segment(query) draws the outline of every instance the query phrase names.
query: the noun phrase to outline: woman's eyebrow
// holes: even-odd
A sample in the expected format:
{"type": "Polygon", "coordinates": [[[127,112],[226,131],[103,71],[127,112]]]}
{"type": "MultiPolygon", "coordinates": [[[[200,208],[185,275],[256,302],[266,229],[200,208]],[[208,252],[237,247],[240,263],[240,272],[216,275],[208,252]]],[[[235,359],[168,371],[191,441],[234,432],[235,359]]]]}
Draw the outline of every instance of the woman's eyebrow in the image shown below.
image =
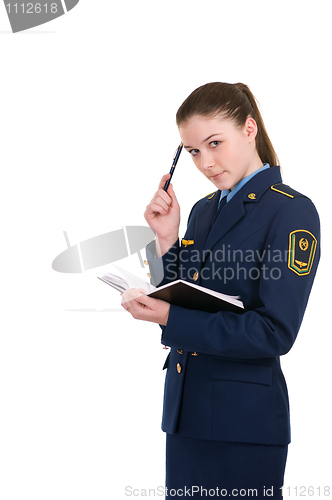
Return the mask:
{"type": "MultiPolygon", "coordinates": [[[[207,141],[211,138],[218,135],[222,135],[221,131],[220,133],[216,133],[209,136],[205,139],[202,142],[202,144],[207,141]]],[[[184,144],[184,148],[187,149],[189,149],[193,147],[191,146],[185,146],[184,144]]]]}

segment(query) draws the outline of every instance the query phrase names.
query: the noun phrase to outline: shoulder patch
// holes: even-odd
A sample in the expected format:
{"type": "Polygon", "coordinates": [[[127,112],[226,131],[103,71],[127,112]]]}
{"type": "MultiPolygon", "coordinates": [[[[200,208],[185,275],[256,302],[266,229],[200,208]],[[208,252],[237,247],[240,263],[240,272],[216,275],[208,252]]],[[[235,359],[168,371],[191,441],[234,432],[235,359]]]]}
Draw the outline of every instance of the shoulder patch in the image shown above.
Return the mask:
{"type": "Polygon", "coordinates": [[[212,199],[215,195],[217,191],[212,193],[211,193],[205,196],[205,198],[212,199]]]}
{"type": "Polygon", "coordinates": [[[288,267],[298,275],[300,276],[310,274],[311,269],[314,258],[317,245],[317,240],[313,234],[306,230],[295,230],[289,234],[289,244],[288,267]]]}
{"type": "Polygon", "coordinates": [[[271,186],[271,190],[275,191],[284,195],[291,198],[301,197],[305,197],[304,195],[298,192],[287,185],[286,185],[282,183],[278,183],[271,186]]]}

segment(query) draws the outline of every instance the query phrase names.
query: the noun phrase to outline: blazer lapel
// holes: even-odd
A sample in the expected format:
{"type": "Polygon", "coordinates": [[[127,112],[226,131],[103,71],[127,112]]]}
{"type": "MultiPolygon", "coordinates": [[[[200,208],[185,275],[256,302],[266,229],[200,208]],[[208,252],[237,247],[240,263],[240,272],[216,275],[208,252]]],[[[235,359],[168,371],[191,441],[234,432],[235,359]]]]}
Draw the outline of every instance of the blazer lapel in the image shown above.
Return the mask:
{"type": "Polygon", "coordinates": [[[204,244],[209,234],[211,227],[212,221],[217,211],[219,201],[221,192],[222,191],[218,190],[212,199],[206,205],[197,215],[196,217],[194,230],[195,250],[201,251],[204,247],[204,244]]]}
{"type": "Polygon", "coordinates": [[[231,200],[224,206],[216,220],[208,235],[203,248],[211,250],[215,244],[229,232],[244,216],[246,212],[244,205],[246,203],[256,204],[259,200],[261,195],[274,184],[282,181],[279,166],[275,166],[265,170],[255,176],[237,192],[231,200]]]}
{"type": "Polygon", "coordinates": [[[224,206],[211,229],[205,242],[204,249],[210,249],[234,226],[245,214],[243,203],[242,193],[239,192],[224,206]]]}

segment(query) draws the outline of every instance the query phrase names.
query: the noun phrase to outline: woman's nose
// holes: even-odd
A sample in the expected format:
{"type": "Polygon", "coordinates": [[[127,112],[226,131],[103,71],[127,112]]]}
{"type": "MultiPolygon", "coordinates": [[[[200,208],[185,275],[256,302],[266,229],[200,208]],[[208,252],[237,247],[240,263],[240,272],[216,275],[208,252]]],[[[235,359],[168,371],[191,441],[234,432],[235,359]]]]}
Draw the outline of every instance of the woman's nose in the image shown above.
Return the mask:
{"type": "Polygon", "coordinates": [[[210,168],[214,166],[214,160],[213,155],[211,152],[207,151],[203,152],[201,150],[200,161],[200,166],[202,170],[207,170],[210,168]]]}

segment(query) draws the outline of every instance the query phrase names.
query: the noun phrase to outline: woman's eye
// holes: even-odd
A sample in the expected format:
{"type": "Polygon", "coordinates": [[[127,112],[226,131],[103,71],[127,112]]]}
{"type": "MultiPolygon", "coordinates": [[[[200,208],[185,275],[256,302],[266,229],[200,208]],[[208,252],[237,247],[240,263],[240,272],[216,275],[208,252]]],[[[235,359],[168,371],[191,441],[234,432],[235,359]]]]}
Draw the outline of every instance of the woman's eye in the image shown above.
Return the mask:
{"type": "Polygon", "coordinates": [[[217,146],[219,143],[220,145],[220,141],[212,141],[210,144],[213,148],[217,146]]]}
{"type": "Polygon", "coordinates": [[[197,149],[193,149],[188,152],[193,156],[194,156],[200,151],[197,149]]]}

